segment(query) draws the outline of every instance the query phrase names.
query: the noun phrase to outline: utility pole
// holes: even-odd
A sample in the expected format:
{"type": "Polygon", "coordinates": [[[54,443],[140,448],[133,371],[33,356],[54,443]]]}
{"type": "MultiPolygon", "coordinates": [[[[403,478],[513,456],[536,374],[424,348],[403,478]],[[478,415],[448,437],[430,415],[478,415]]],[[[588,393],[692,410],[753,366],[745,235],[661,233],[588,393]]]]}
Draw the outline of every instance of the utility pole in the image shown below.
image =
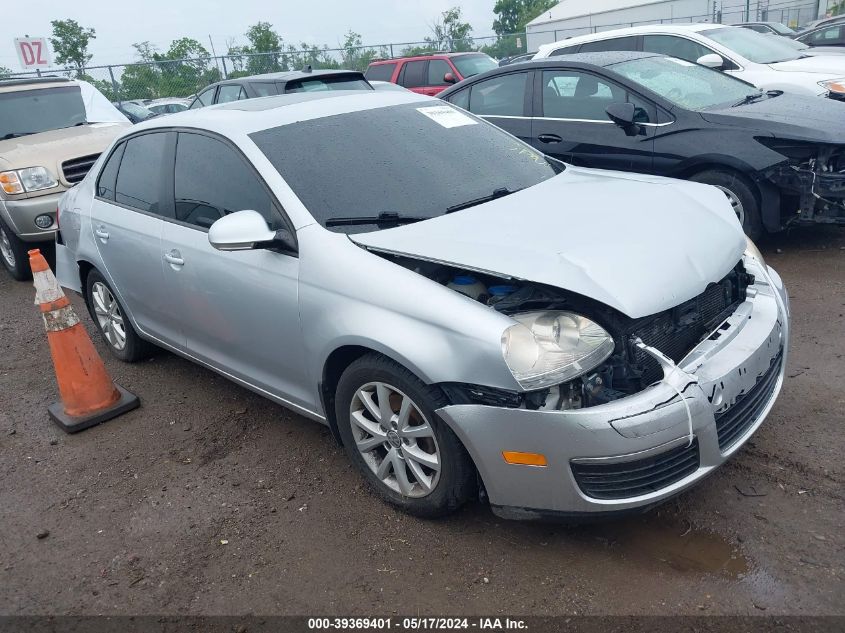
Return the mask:
{"type": "Polygon", "coordinates": [[[227,77],[220,70],[219,61],[217,58],[216,53],[211,35],[209,34],[208,36],[210,44],[212,50],[212,54],[215,60],[215,65],[219,72],[221,72],[221,78],[225,79],[227,77]]]}

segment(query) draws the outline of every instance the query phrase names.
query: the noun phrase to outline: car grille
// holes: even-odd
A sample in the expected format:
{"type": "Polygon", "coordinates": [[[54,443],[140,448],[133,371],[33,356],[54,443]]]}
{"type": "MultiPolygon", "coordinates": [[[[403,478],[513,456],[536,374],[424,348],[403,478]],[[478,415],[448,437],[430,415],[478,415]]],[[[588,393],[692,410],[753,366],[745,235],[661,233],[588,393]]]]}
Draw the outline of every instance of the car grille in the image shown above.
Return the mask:
{"type": "Polygon", "coordinates": [[[650,384],[660,380],[663,375],[660,365],[654,358],[631,343],[632,339],[639,338],[647,345],[654,347],[677,363],[707,336],[745,300],[746,289],[753,278],[747,274],[741,263],[718,283],[712,283],[698,296],[672,309],[633,321],[623,332],[623,340],[627,343],[629,356],[633,365],[641,370],[643,383],[650,384]]]}
{"type": "Polygon", "coordinates": [[[723,451],[731,447],[753,425],[768,402],[770,397],[774,390],[783,360],[782,350],[773,360],[769,368],[758,380],[752,389],[741,397],[727,410],[715,415],[719,447],[723,451]]]}
{"type": "Polygon", "coordinates": [[[72,184],[75,184],[83,180],[86,175],[101,154],[94,154],[69,160],[62,163],[62,170],[66,181],[72,184]]]}
{"type": "Polygon", "coordinates": [[[697,470],[700,462],[698,441],[696,437],[689,447],[685,444],[660,454],[632,461],[605,464],[572,462],[571,468],[577,484],[586,496],[598,499],[625,499],[655,492],[685,478],[697,470]]]}

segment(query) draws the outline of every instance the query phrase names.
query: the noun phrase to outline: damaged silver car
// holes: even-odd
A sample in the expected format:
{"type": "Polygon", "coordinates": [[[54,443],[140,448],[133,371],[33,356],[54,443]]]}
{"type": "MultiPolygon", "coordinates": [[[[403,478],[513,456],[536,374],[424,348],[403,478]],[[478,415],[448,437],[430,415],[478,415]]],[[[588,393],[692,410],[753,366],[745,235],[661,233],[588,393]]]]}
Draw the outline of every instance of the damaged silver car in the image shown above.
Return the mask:
{"type": "Polygon", "coordinates": [[[417,516],[442,516],[481,494],[499,515],[518,518],[601,514],[647,508],[689,488],[738,451],[768,415],[782,386],[789,329],[787,293],[780,279],[743,234],[732,208],[718,188],[695,183],[573,167],[551,159],[492,125],[438,100],[402,91],[289,95],[229,103],[139,124],[104,153],[84,181],[61,199],[57,254],[59,281],[83,296],[112,353],[125,361],[141,360],[153,345],[169,349],[331,428],[362,475],[389,502],[417,516]]]}

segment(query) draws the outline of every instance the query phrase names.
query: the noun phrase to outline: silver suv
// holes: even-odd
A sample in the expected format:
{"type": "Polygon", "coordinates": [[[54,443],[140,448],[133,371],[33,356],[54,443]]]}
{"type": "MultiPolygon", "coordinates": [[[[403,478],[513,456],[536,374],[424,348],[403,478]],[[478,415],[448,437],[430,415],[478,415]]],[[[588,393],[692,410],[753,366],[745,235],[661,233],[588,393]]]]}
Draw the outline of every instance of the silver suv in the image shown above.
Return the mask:
{"type": "Polygon", "coordinates": [[[105,147],[128,126],[128,122],[89,83],[61,78],[0,80],[0,261],[14,278],[21,280],[30,276],[26,251],[34,244],[50,250],[57,224],[56,211],[60,195],[68,188],[81,181],[105,147]]]}

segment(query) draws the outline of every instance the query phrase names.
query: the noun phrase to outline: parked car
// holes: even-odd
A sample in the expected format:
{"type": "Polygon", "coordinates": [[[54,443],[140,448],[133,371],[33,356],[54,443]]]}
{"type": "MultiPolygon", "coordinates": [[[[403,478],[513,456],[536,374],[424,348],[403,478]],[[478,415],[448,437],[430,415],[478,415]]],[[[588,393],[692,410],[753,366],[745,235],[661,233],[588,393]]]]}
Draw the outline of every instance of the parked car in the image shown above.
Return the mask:
{"type": "Polygon", "coordinates": [[[302,70],[263,74],[228,80],[212,84],[198,94],[188,109],[196,109],[212,105],[247,99],[290,93],[321,91],[373,90],[372,87],[361,72],[345,70],[319,70],[307,66],[302,70]]]}
{"type": "Polygon", "coordinates": [[[407,89],[391,82],[383,81],[376,81],[374,80],[369,82],[373,89],[380,91],[408,91],[407,89]]]}
{"type": "Polygon", "coordinates": [[[499,67],[530,60],[534,57],[535,53],[532,52],[503,58],[498,63],[499,67]]]}
{"type": "Polygon", "coordinates": [[[845,22],[845,14],[841,15],[833,16],[823,18],[808,22],[797,31],[801,33],[818,28],[818,27],[845,22]]]}
{"type": "Polygon", "coordinates": [[[131,123],[136,124],[159,115],[137,101],[123,101],[121,102],[111,102],[131,123]]]}
{"type": "Polygon", "coordinates": [[[129,123],[95,88],[86,82],[53,77],[0,80],[0,263],[17,280],[27,279],[30,274],[27,250],[38,247],[51,254],[57,222],[56,209],[61,193],[81,181],[100,153],[129,123]]]}
{"type": "Polygon", "coordinates": [[[581,166],[639,172],[687,179],[717,186],[726,194],[747,234],[753,238],[799,223],[845,223],[845,103],[777,92],[763,93],[750,84],[688,61],[649,53],[619,52],[576,54],[498,69],[463,82],[441,94],[441,98],[487,119],[549,155],[581,166]]]}
{"type": "Polygon", "coordinates": [[[845,21],[825,25],[809,30],[805,31],[795,36],[796,41],[806,44],[812,48],[819,47],[845,47],[845,21]]]}
{"type": "Polygon", "coordinates": [[[790,37],[796,34],[796,31],[781,23],[777,22],[759,21],[761,22],[750,22],[740,23],[733,25],[755,31],[759,33],[768,34],[774,34],[786,37],[790,37]]]}
{"type": "Polygon", "coordinates": [[[192,100],[176,98],[162,98],[153,100],[146,104],[146,107],[155,114],[170,114],[186,110],[190,105],[192,100]]]}
{"type": "Polygon", "coordinates": [[[484,53],[456,53],[444,52],[423,55],[376,60],[368,66],[365,77],[369,80],[388,81],[404,87],[416,93],[434,96],[449,86],[464,79],[497,67],[496,61],[484,53]]]}
{"type": "Polygon", "coordinates": [[[841,56],[806,56],[778,39],[738,27],[709,24],[673,24],[632,27],[576,37],[556,43],[541,46],[535,59],[580,52],[595,52],[615,50],[652,52],[671,56],[717,69],[753,84],[763,90],[781,90],[805,95],[822,96],[845,101],[845,59],[841,56]]]}
{"type": "Polygon", "coordinates": [[[139,360],[150,343],[172,350],[331,428],[357,469],[385,499],[412,514],[432,516],[454,511],[483,487],[496,513],[524,518],[643,509],[689,488],[737,452],[765,419],[782,385],[789,325],[786,289],[744,234],[722,192],[702,184],[564,166],[495,127],[444,102],[412,93],[372,92],[285,95],[178,114],[140,124],[116,142],[81,185],[62,198],[57,267],[61,284],[82,293],[108,347],[119,359],[139,360]]]}
{"type": "Polygon", "coordinates": [[[781,43],[789,46],[800,52],[802,56],[818,56],[841,55],[845,55],[845,48],[833,46],[817,46],[811,47],[806,44],[795,39],[788,38],[774,35],[769,36],[778,38],[781,43]]]}

